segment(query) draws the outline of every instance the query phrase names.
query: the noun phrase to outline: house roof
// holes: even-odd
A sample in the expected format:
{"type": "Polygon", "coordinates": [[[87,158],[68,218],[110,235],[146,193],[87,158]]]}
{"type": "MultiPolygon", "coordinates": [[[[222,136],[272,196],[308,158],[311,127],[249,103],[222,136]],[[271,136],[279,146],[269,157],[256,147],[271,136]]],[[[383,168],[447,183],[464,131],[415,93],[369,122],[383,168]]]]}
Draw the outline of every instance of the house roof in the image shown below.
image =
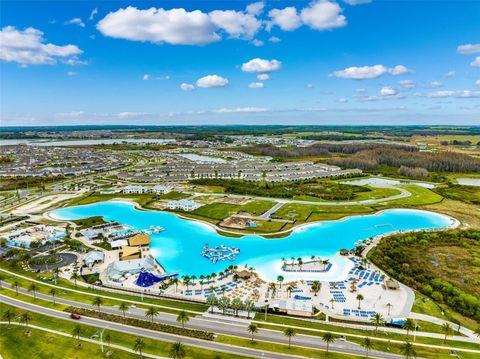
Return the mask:
{"type": "Polygon", "coordinates": [[[124,246],[121,249],[122,253],[121,254],[122,257],[126,257],[139,253],[139,249],[138,247],[124,246]]]}
{"type": "Polygon", "coordinates": [[[149,245],[151,241],[151,239],[149,235],[141,233],[139,233],[129,238],[128,241],[129,245],[132,246],[136,246],[149,245]]]}
{"type": "Polygon", "coordinates": [[[83,258],[83,261],[88,264],[89,263],[93,263],[96,261],[103,261],[104,259],[104,253],[101,251],[91,251],[87,253],[86,253],[83,258]]]}

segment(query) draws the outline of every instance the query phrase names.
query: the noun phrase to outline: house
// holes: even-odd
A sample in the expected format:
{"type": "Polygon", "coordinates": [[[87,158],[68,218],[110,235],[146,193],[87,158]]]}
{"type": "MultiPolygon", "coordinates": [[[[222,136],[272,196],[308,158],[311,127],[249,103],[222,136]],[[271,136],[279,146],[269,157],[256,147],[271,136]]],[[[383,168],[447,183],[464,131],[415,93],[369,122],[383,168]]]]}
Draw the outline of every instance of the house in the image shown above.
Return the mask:
{"type": "Polygon", "coordinates": [[[147,192],[147,190],[145,187],[141,186],[130,185],[123,188],[122,191],[125,194],[142,194],[147,192]]]}
{"type": "Polygon", "coordinates": [[[157,194],[166,194],[172,191],[171,187],[162,185],[156,185],[151,188],[151,192],[157,194]]]}
{"type": "Polygon", "coordinates": [[[95,264],[100,263],[104,261],[104,253],[101,251],[96,251],[94,250],[89,252],[84,255],[82,260],[84,265],[88,266],[90,268],[95,264]]]}
{"type": "Polygon", "coordinates": [[[280,300],[277,306],[273,307],[279,311],[288,315],[307,317],[311,317],[313,314],[313,306],[311,300],[280,300]]]}
{"type": "Polygon", "coordinates": [[[193,200],[183,199],[179,200],[173,200],[168,202],[167,205],[169,209],[173,210],[180,209],[184,211],[192,211],[201,207],[201,204],[200,204],[193,200]]]}

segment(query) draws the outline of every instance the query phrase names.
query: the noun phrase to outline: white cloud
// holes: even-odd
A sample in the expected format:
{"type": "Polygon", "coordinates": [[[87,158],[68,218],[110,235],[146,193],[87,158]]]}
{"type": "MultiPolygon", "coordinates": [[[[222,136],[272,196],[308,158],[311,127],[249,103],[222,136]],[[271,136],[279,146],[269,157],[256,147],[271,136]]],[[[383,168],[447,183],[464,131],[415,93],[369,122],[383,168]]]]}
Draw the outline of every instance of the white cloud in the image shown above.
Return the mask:
{"type": "Polygon", "coordinates": [[[337,102],[342,103],[348,103],[348,99],[346,98],[339,98],[337,101],[337,102]]]}
{"type": "Polygon", "coordinates": [[[312,84],[306,84],[306,86],[309,90],[310,89],[314,88],[314,85],[312,84]]]}
{"type": "Polygon", "coordinates": [[[94,8],[91,12],[89,18],[89,20],[93,20],[94,18],[98,13],[98,8],[94,8]]]}
{"type": "Polygon", "coordinates": [[[448,78],[453,77],[457,74],[456,73],[455,71],[450,71],[446,73],[445,76],[446,77],[448,78]]]}
{"type": "Polygon", "coordinates": [[[7,26],[0,30],[0,60],[7,62],[15,62],[24,65],[55,64],[58,58],[66,58],[81,54],[83,52],[76,45],[70,45],[60,46],[49,43],[44,43],[43,32],[30,27],[23,30],[18,30],[12,26],[7,26]]]}
{"type": "Polygon", "coordinates": [[[212,111],[212,112],[217,113],[250,113],[265,112],[270,111],[266,108],[250,107],[244,107],[242,108],[224,108],[213,110],[212,111]]]}
{"type": "Polygon", "coordinates": [[[414,81],[410,80],[402,80],[398,83],[404,88],[411,89],[416,87],[416,83],[414,81]]]}
{"type": "Polygon", "coordinates": [[[182,91],[189,92],[195,90],[195,86],[192,84],[186,83],[182,83],[180,86],[180,88],[182,91]]]}
{"type": "Polygon", "coordinates": [[[375,66],[350,67],[343,70],[335,71],[329,75],[332,76],[342,78],[360,80],[367,79],[371,79],[380,77],[388,73],[395,76],[411,72],[408,68],[402,65],[398,65],[392,68],[388,68],[383,65],[373,65],[375,66]]]}
{"type": "Polygon", "coordinates": [[[73,66],[84,65],[88,64],[88,62],[83,60],[80,60],[77,56],[73,56],[61,61],[64,63],[73,66]]]}
{"type": "Polygon", "coordinates": [[[275,43],[281,42],[281,39],[275,36],[273,36],[269,38],[268,41],[275,43]]]}
{"type": "Polygon", "coordinates": [[[212,21],[209,15],[199,10],[189,12],[182,8],[168,10],[152,8],[144,10],[140,10],[134,7],[129,7],[112,12],[105,16],[97,25],[99,31],[106,36],[136,41],[148,41],[154,43],[162,43],[192,45],[206,44],[220,40],[220,36],[215,31],[219,28],[212,21]]]}
{"type": "Polygon", "coordinates": [[[148,74],[144,74],[143,76],[143,80],[146,81],[150,80],[150,75],[148,74]]]}
{"type": "Polygon", "coordinates": [[[372,0],[341,0],[344,2],[350,5],[354,5],[365,4],[372,2],[372,0]]]}
{"type": "Polygon", "coordinates": [[[73,76],[77,75],[77,73],[73,71],[68,71],[67,74],[67,76],[73,76]]]}
{"type": "Polygon", "coordinates": [[[263,82],[253,82],[249,84],[248,87],[252,89],[260,89],[265,87],[263,82]]]}
{"type": "Polygon", "coordinates": [[[119,112],[121,113],[114,114],[111,116],[120,119],[128,119],[139,118],[143,118],[151,116],[151,114],[150,113],[142,112],[119,112]]]}
{"type": "Polygon", "coordinates": [[[365,93],[368,91],[364,88],[358,88],[354,90],[356,91],[354,92],[359,93],[365,93]]]}
{"type": "Polygon", "coordinates": [[[480,43],[478,44],[467,44],[461,45],[457,47],[457,52],[461,54],[470,55],[478,53],[480,53],[480,43]]]}
{"type": "Polygon", "coordinates": [[[480,56],[477,56],[474,61],[473,61],[469,64],[474,67],[480,67],[480,56]]]}
{"type": "Polygon", "coordinates": [[[403,65],[398,65],[396,66],[388,69],[388,72],[393,75],[400,75],[404,74],[409,73],[412,71],[403,65]]]}
{"type": "Polygon", "coordinates": [[[444,98],[448,97],[463,98],[475,98],[480,97],[480,91],[462,90],[458,90],[454,91],[450,90],[441,90],[439,91],[431,92],[426,94],[424,96],[432,98],[444,98]]]}
{"type": "Polygon", "coordinates": [[[430,83],[430,86],[434,88],[436,88],[443,87],[443,83],[436,81],[434,81],[430,83]]]}
{"type": "Polygon", "coordinates": [[[480,79],[478,80],[476,80],[475,83],[477,86],[480,86],[480,79]]]}
{"type": "Polygon", "coordinates": [[[283,9],[274,9],[270,10],[268,14],[271,19],[267,25],[267,30],[270,30],[273,25],[279,26],[282,30],[287,31],[292,31],[296,29],[302,25],[301,19],[297,12],[297,9],[294,7],[287,7],[283,9]]]}
{"type": "Polygon", "coordinates": [[[228,85],[229,84],[229,80],[220,76],[216,75],[207,75],[197,80],[196,83],[197,87],[205,88],[218,87],[224,87],[228,85]]]}
{"type": "Polygon", "coordinates": [[[380,91],[380,96],[394,96],[398,94],[398,93],[394,88],[390,87],[386,86],[388,87],[382,87],[380,91]]]}
{"type": "Polygon", "coordinates": [[[215,10],[208,14],[213,24],[228,33],[232,38],[247,39],[251,39],[261,26],[261,22],[253,15],[239,11],[227,10],[215,10]]]}
{"type": "Polygon", "coordinates": [[[244,72],[269,72],[279,70],[283,64],[279,61],[274,59],[273,60],[269,60],[257,58],[255,58],[243,64],[242,63],[241,70],[244,72]]]}
{"type": "Polygon", "coordinates": [[[257,75],[257,79],[261,81],[269,80],[270,78],[270,76],[268,74],[264,73],[263,74],[259,74],[257,75]]]}
{"type": "Polygon", "coordinates": [[[251,42],[254,46],[259,47],[260,47],[264,45],[264,42],[263,41],[258,39],[255,39],[251,42]]]}
{"type": "Polygon", "coordinates": [[[83,22],[81,18],[74,18],[69,20],[64,23],[66,25],[77,25],[83,28],[85,27],[85,23],[83,22]]]}
{"type": "Polygon", "coordinates": [[[327,0],[317,0],[301,11],[300,16],[303,23],[314,29],[321,30],[326,30],[346,26],[347,22],[345,16],[341,15],[342,9],[338,4],[327,0]]]}
{"type": "Polygon", "coordinates": [[[265,5],[263,1],[258,1],[260,2],[257,2],[247,5],[246,9],[246,13],[250,14],[251,15],[256,16],[260,15],[263,11],[265,5]]]}

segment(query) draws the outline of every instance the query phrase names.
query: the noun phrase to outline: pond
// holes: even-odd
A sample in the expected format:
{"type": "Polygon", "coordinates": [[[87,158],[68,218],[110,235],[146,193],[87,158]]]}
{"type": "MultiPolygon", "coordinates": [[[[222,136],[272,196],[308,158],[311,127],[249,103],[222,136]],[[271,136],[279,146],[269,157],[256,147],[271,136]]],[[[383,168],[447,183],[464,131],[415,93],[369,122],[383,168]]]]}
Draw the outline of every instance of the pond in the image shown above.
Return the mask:
{"type": "Polygon", "coordinates": [[[254,267],[264,279],[275,280],[280,273],[288,280],[299,279],[299,273],[281,273],[282,258],[288,259],[301,257],[305,260],[313,255],[322,259],[329,258],[333,265],[327,273],[309,273],[307,278],[316,278],[324,280],[338,280],[345,277],[351,267],[352,262],[336,254],[343,248],[353,248],[355,242],[378,235],[400,230],[413,230],[446,228],[456,222],[450,217],[433,212],[405,209],[391,209],[372,215],[350,217],[344,220],[313,223],[296,228],[285,238],[269,239],[256,235],[249,235],[238,238],[225,237],[217,233],[211,226],[201,222],[184,219],[167,212],[138,210],[130,202],[108,201],[89,205],[70,207],[56,210],[49,213],[52,218],[74,220],[94,216],[102,216],[107,220],[129,225],[138,230],[147,229],[151,226],[162,226],[165,230],[157,234],[152,233],[151,253],[169,273],[176,272],[182,274],[199,276],[223,271],[230,265],[254,267]],[[240,253],[232,260],[213,262],[201,256],[206,243],[211,248],[222,245],[241,249],[240,253]]]}
{"type": "Polygon", "coordinates": [[[379,186],[386,185],[390,186],[399,185],[414,185],[422,187],[432,189],[430,188],[435,188],[435,185],[430,183],[422,182],[402,181],[383,178],[366,178],[362,179],[340,182],[346,184],[363,186],[367,185],[374,186],[379,186]]]}

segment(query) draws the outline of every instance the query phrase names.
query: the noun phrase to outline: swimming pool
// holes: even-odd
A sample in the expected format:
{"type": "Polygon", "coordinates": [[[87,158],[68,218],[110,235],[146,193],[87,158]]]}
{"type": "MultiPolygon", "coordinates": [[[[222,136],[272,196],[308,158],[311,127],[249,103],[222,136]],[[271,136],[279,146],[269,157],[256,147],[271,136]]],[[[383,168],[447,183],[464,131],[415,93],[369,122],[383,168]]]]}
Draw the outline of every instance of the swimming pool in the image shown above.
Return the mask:
{"type": "Polygon", "coordinates": [[[286,237],[278,239],[266,239],[260,236],[250,235],[239,238],[225,237],[219,234],[210,226],[200,222],[183,219],[171,213],[158,211],[146,211],[135,209],[132,203],[118,201],[110,201],[60,209],[50,212],[51,217],[59,219],[78,219],[94,216],[102,216],[106,219],[129,225],[136,229],[144,229],[151,225],[162,226],[165,230],[157,234],[152,233],[151,252],[168,272],[177,272],[181,274],[194,275],[217,273],[224,270],[230,265],[254,267],[264,279],[273,280],[280,274],[287,280],[302,278],[328,280],[339,280],[345,278],[353,263],[335,254],[342,248],[352,249],[354,242],[393,231],[444,228],[454,223],[452,218],[433,212],[405,209],[389,209],[374,215],[350,217],[344,220],[315,223],[299,227],[286,237]],[[282,258],[309,258],[313,255],[323,258],[329,258],[332,264],[331,270],[326,273],[286,273],[281,270],[282,258]],[[220,261],[215,263],[202,257],[201,253],[206,243],[211,247],[222,245],[239,248],[240,252],[233,261],[220,261]]]}

